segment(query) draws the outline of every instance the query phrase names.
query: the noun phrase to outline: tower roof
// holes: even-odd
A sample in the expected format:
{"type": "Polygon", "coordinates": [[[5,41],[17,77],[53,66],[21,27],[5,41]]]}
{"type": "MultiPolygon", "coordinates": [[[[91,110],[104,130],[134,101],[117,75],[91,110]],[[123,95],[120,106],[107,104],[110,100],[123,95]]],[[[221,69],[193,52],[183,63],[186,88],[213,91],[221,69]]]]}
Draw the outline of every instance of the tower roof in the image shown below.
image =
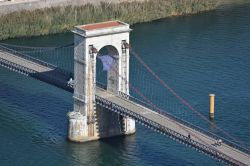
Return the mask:
{"type": "Polygon", "coordinates": [[[117,21],[108,21],[106,22],[97,23],[91,24],[85,24],[87,25],[78,26],[79,28],[86,31],[99,29],[108,28],[113,28],[119,26],[126,25],[121,22],[117,21]]]}
{"type": "Polygon", "coordinates": [[[131,31],[130,27],[129,29],[129,24],[123,23],[125,22],[117,21],[106,21],[108,22],[95,23],[91,24],[81,25],[75,26],[75,28],[73,31],[73,32],[83,36],[86,37],[90,37],[102,35],[105,35],[118,33],[122,33],[131,31]]]}

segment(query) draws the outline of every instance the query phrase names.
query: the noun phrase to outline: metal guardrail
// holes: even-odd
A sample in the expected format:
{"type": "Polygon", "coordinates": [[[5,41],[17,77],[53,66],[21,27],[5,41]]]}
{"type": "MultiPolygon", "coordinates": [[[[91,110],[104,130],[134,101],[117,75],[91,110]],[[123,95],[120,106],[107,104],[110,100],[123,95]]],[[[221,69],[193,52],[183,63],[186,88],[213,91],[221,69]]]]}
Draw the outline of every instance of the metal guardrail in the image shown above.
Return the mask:
{"type": "Polygon", "coordinates": [[[180,119],[172,115],[170,115],[168,114],[167,116],[172,119],[173,119],[178,122],[184,125],[194,129],[197,131],[198,131],[204,134],[217,140],[221,139],[223,142],[224,143],[232,147],[248,154],[250,154],[250,150],[247,149],[243,147],[236,144],[236,143],[224,138],[213,133],[205,130],[201,128],[186,121],[180,119]]]}
{"type": "Polygon", "coordinates": [[[52,69],[65,74],[69,76],[69,77],[73,77],[73,73],[60,68],[54,65],[49,63],[33,57],[19,52],[15,50],[9,48],[2,45],[0,45],[0,50],[1,50],[14,55],[30,61],[41,65],[52,69]]]}
{"type": "MultiPolygon", "coordinates": [[[[57,77],[53,74],[52,74],[45,72],[38,72],[20,65],[2,58],[0,58],[0,66],[6,67],[7,68],[11,70],[37,79],[42,81],[56,86],[70,92],[73,92],[73,87],[68,86],[67,81],[69,81],[64,78],[65,79],[60,79],[60,77],[57,77]]],[[[67,78],[74,77],[70,75],[70,73],[65,75],[65,72],[60,72],[62,71],[57,69],[59,68],[55,68],[50,72],[55,72],[59,74],[63,74],[63,77],[69,77],[67,78]]]]}
{"type": "Polygon", "coordinates": [[[1,58],[0,59],[0,66],[1,66],[5,67],[14,71],[16,71],[20,73],[28,76],[30,74],[35,73],[35,71],[27,68],[23,66],[17,64],[6,60],[1,58]]]}
{"type": "Polygon", "coordinates": [[[0,45],[0,50],[6,51],[7,53],[11,53],[15,55],[25,59],[41,65],[44,66],[48,67],[52,69],[54,69],[57,67],[53,65],[44,61],[40,60],[30,56],[26,55],[14,50],[4,46],[0,45]]]}
{"type": "Polygon", "coordinates": [[[69,47],[74,46],[74,42],[63,45],[55,46],[29,46],[21,45],[6,43],[0,42],[0,45],[12,47],[18,48],[29,49],[37,49],[42,50],[40,49],[47,50],[52,50],[60,48],[65,48],[69,47]]]}
{"type": "MultiPolygon", "coordinates": [[[[154,111],[155,111],[160,114],[176,121],[184,125],[194,129],[217,140],[221,139],[225,143],[230,146],[235,148],[248,154],[250,154],[250,150],[247,149],[241,146],[240,146],[233,142],[227,139],[221,137],[215,134],[205,130],[184,120],[180,119],[175,116],[168,113],[167,112],[160,109],[157,109],[153,106],[143,101],[132,96],[129,96],[128,100],[129,98],[129,100],[139,104],[154,111]]],[[[121,97],[123,97],[124,98],[122,94],[121,97]]],[[[129,95],[125,94],[126,95],[128,96],[129,95]]],[[[118,92],[121,93],[123,92],[118,92]]],[[[127,99],[126,97],[125,99],[127,99]]]]}
{"type": "Polygon", "coordinates": [[[120,106],[113,103],[101,97],[97,96],[96,98],[97,100],[97,104],[98,104],[121,115],[124,116],[129,116],[134,118],[135,120],[140,121],[145,124],[147,124],[148,127],[165,134],[169,135],[170,138],[174,140],[178,140],[181,144],[182,143],[190,145],[196,149],[200,151],[202,151],[214,157],[231,165],[246,165],[232,158],[217,150],[206,145],[193,140],[188,138],[188,137],[174,131],[164,126],[163,126],[156,122],[154,122],[138,114],[120,106]]]}
{"type": "MultiPolygon", "coordinates": [[[[34,74],[47,75],[47,77],[53,77],[51,76],[50,76],[44,73],[38,73],[34,70],[28,68],[15,63],[7,60],[0,57],[0,64],[2,64],[2,66],[16,70],[27,73],[28,74],[34,74]]],[[[53,78],[56,79],[58,78],[53,78]]]]}

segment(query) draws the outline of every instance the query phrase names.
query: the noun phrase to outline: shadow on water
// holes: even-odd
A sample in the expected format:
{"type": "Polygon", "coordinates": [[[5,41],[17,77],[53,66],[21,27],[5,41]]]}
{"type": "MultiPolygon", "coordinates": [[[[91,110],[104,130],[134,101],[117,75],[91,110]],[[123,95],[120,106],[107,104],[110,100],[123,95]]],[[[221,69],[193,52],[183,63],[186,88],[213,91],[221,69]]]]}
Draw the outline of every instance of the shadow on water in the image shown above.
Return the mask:
{"type": "Polygon", "coordinates": [[[65,73],[56,68],[57,69],[50,70],[50,71],[35,73],[30,74],[30,76],[35,78],[39,80],[55,86],[62,89],[72,93],[73,92],[73,88],[72,88],[68,85],[68,81],[72,78],[73,80],[73,74],[71,73],[65,73]]]}

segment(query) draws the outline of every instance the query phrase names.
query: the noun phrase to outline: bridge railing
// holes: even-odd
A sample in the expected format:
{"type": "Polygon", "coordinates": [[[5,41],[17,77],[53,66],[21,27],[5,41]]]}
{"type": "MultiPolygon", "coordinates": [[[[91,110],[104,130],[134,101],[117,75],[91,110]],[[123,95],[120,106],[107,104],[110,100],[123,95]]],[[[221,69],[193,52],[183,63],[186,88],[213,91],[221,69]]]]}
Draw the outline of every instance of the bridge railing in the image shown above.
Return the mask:
{"type": "Polygon", "coordinates": [[[15,55],[30,61],[34,62],[43,66],[45,66],[53,69],[57,67],[53,65],[44,61],[40,60],[25,54],[21,53],[20,52],[9,48],[2,45],[0,45],[0,50],[7,51],[5,52],[11,53],[15,55]]]}
{"type": "Polygon", "coordinates": [[[118,105],[108,100],[98,96],[96,96],[97,102],[99,104],[105,108],[106,108],[115,112],[123,116],[129,116],[140,122],[146,126],[154,130],[164,134],[168,135],[174,140],[176,140],[182,143],[190,145],[196,149],[200,151],[202,151],[220,160],[220,161],[224,161],[230,165],[244,165],[244,164],[237,160],[223,153],[222,152],[210,147],[210,145],[204,144],[201,143],[187,137],[173,130],[169,129],[169,128],[149,119],[140,115],[140,114],[134,112],[118,105]]]}
{"type": "Polygon", "coordinates": [[[229,140],[221,137],[211,132],[205,130],[191,123],[184,120],[180,119],[175,116],[164,111],[163,110],[144,102],[144,101],[141,100],[132,96],[125,94],[125,95],[129,97],[124,97],[124,95],[120,95],[123,92],[119,92],[119,97],[120,96],[124,98],[139,104],[156,112],[160,114],[176,121],[184,125],[194,129],[217,140],[221,139],[224,143],[239,150],[244,152],[248,154],[250,154],[250,150],[245,148],[241,146],[236,143],[229,140]]]}
{"type": "Polygon", "coordinates": [[[27,75],[32,74],[30,73],[34,73],[36,72],[31,69],[29,69],[25,67],[9,61],[2,58],[0,58],[0,66],[2,66],[14,71],[16,71],[22,74],[27,75]]]}
{"type": "Polygon", "coordinates": [[[247,149],[241,146],[236,143],[229,140],[225,138],[223,138],[211,132],[205,130],[201,128],[186,121],[180,119],[172,115],[167,114],[168,113],[164,113],[162,114],[166,114],[168,115],[167,116],[184,125],[194,129],[197,131],[198,131],[204,134],[217,140],[221,139],[224,143],[232,147],[234,147],[234,148],[244,152],[248,154],[250,154],[250,151],[247,149]]]}
{"type": "Polygon", "coordinates": [[[49,63],[33,57],[19,52],[19,51],[14,50],[4,46],[0,44],[0,50],[5,51],[5,52],[13,54],[17,56],[25,59],[30,61],[41,65],[52,69],[55,70],[56,70],[62,73],[69,75],[69,77],[73,77],[73,76],[72,72],[67,71],[60,68],[54,65],[49,63]]]}

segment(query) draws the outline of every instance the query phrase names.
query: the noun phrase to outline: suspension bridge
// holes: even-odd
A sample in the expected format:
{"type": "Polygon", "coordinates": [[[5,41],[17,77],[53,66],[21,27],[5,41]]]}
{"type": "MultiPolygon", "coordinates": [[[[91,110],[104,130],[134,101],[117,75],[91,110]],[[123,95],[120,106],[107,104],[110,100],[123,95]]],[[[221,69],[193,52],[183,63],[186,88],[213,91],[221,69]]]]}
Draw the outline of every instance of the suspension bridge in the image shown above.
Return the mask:
{"type": "Polygon", "coordinates": [[[0,43],[0,66],[7,68],[15,72],[38,79],[44,82],[51,84],[69,92],[74,93],[74,111],[69,114],[69,139],[78,142],[83,142],[111,136],[126,134],[133,134],[135,130],[134,122],[137,122],[159,133],[167,136],[174,140],[193,148],[229,165],[250,165],[250,152],[247,146],[210,121],[180,96],[154,72],[132,48],[128,43],[130,30],[127,24],[120,22],[115,21],[98,24],[94,24],[81,26],[77,26],[73,32],[75,33],[75,42],[66,45],[55,47],[38,47],[22,46],[3,43],[0,43]],[[103,70],[95,64],[99,63],[97,57],[107,53],[113,57],[114,61],[112,68],[103,77],[103,70]],[[204,129],[192,121],[192,117],[199,118],[212,126],[225,137],[218,136],[204,129]],[[144,80],[139,86],[129,78],[129,65],[133,65],[130,73],[144,80]],[[188,118],[180,116],[188,109],[188,118]],[[108,125],[106,119],[113,121],[113,123],[108,125]],[[160,96],[159,104],[154,99],[160,96]],[[150,87],[150,91],[145,91],[146,87],[150,87]],[[163,88],[166,93],[162,94],[163,88]],[[162,88],[157,92],[158,87],[162,88]],[[218,140],[223,140],[219,144],[218,140]]]}

